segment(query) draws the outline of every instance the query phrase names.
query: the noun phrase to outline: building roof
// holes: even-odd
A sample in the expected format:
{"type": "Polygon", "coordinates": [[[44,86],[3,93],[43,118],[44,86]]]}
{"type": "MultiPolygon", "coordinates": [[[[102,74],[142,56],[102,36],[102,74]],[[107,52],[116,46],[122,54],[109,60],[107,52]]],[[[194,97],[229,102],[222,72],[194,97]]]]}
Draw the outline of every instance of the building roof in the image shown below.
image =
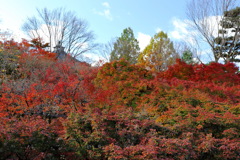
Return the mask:
{"type": "Polygon", "coordinates": [[[60,40],[58,43],[54,48],[53,52],[56,53],[57,53],[57,55],[56,59],[62,60],[66,58],[67,56],[67,54],[64,50],[64,46],[63,48],[62,44],[60,40]]]}

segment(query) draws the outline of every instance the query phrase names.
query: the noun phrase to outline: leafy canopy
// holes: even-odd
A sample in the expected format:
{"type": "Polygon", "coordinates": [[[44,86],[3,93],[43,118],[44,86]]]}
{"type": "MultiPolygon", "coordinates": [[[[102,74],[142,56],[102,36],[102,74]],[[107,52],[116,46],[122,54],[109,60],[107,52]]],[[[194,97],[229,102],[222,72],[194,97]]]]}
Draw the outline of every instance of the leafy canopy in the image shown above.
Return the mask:
{"type": "Polygon", "coordinates": [[[155,34],[153,38],[151,38],[150,44],[146,47],[140,55],[139,54],[138,61],[141,65],[142,64],[150,69],[154,70],[159,71],[167,69],[167,67],[175,62],[175,60],[178,56],[173,46],[173,44],[168,37],[167,34],[162,31],[156,34],[155,34]]]}
{"type": "Polygon", "coordinates": [[[123,58],[129,62],[129,63],[134,64],[137,62],[137,58],[139,54],[139,49],[140,51],[139,45],[137,40],[134,36],[133,30],[131,28],[128,28],[124,29],[122,34],[121,35],[114,44],[114,48],[110,55],[110,61],[119,60],[122,58],[123,58]]]}

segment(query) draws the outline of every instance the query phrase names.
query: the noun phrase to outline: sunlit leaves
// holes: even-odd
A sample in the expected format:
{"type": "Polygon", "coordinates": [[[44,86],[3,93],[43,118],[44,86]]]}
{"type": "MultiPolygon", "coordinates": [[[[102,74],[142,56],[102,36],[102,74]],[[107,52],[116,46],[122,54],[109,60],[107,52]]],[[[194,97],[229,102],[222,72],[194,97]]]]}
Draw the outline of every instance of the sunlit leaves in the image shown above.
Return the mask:
{"type": "Polygon", "coordinates": [[[178,58],[178,56],[173,46],[173,44],[168,37],[167,34],[161,31],[161,32],[155,34],[153,38],[151,38],[150,44],[141,52],[138,58],[138,63],[143,65],[148,68],[152,70],[158,71],[165,70],[171,65],[174,64],[176,58],[178,58]]]}
{"type": "Polygon", "coordinates": [[[137,103],[144,94],[149,94],[151,91],[151,83],[149,83],[149,81],[154,78],[153,77],[152,73],[141,67],[142,66],[131,65],[126,61],[122,59],[123,60],[117,61],[115,61],[111,63],[108,63],[102,66],[102,67],[99,71],[97,76],[95,80],[95,84],[101,88],[101,89],[106,90],[110,93],[111,98],[115,100],[111,101],[116,105],[118,104],[121,105],[123,104],[132,107],[136,108],[137,107],[137,103]]]}

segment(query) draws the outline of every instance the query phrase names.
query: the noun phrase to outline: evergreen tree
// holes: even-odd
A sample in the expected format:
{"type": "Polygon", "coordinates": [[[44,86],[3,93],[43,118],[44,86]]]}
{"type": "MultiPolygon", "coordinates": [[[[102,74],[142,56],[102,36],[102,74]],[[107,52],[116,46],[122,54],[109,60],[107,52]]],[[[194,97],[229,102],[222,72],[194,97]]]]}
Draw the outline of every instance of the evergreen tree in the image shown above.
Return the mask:
{"type": "Polygon", "coordinates": [[[134,64],[137,62],[137,58],[139,54],[139,49],[140,51],[139,45],[137,40],[134,36],[133,30],[130,28],[126,28],[125,30],[124,28],[122,35],[121,33],[121,37],[118,38],[114,44],[114,48],[110,55],[110,61],[118,60],[122,58],[123,58],[129,62],[129,63],[134,64]]]}
{"type": "Polygon", "coordinates": [[[221,26],[222,28],[223,29],[219,30],[219,35],[216,39],[215,37],[216,48],[215,46],[215,52],[217,52],[219,56],[219,57],[224,59],[225,63],[230,62],[240,62],[240,58],[236,57],[239,56],[240,56],[240,7],[237,7],[237,8],[224,12],[224,16],[222,21],[221,22],[221,26]]]}
{"type": "Polygon", "coordinates": [[[188,64],[190,64],[194,63],[193,59],[193,55],[191,51],[189,50],[185,50],[182,55],[181,59],[188,64]]]}

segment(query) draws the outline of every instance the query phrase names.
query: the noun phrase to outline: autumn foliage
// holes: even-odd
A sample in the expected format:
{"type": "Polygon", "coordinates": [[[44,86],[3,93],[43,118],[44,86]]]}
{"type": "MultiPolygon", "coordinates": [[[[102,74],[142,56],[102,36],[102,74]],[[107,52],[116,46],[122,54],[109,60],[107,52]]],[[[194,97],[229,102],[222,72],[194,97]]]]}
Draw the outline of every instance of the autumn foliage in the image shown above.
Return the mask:
{"type": "Polygon", "coordinates": [[[63,62],[56,59],[56,54],[45,51],[37,42],[37,46],[30,45],[26,40],[21,43],[11,42],[1,42],[0,57],[0,159],[95,159],[222,159],[240,159],[240,75],[237,67],[233,63],[223,64],[216,63],[191,65],[179,60],[165,71],[157,72],[147,70],[143,66],[131,64],[124,60],[115,61],[107,63],[100,67],[92,67],[85,63],[66,58],[63,62]]]}

